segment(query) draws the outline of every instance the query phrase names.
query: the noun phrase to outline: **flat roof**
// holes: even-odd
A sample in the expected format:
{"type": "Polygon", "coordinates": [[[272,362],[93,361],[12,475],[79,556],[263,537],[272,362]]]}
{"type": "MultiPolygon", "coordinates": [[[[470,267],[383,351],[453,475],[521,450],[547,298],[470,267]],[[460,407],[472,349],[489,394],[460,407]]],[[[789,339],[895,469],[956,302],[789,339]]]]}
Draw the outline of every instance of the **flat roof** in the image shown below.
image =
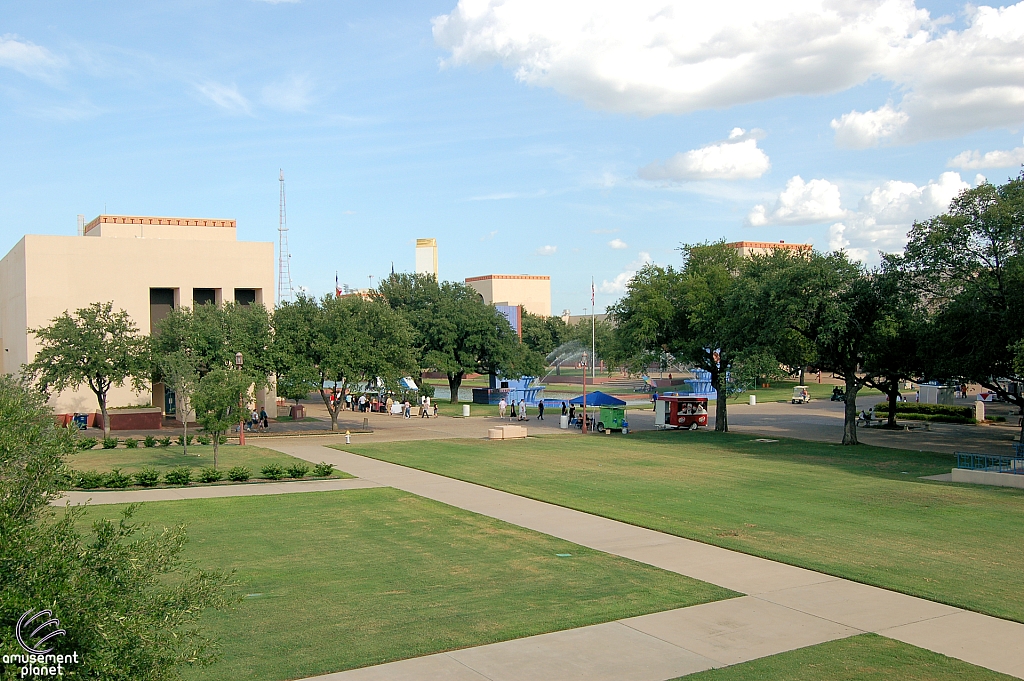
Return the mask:
{"type": "Polygon", "coordinates": [[[157,216],[113,215],[99,215],[87,224],[84,231],[87,232],[96,226],[102,224],[131,224],[154,225],[189,226],[210,227],[221,227],[236,228],[236,220],[232,219],[202,218],[192,218],[157,216]]]}
{"type": "Polygon", "coordinates": [[[749,241],[741,241],[724,244],[733,248],[753,248],[776,249],[811,250],[814,246],[810,244],[803,244],[787,243],[783,241],[775,242],[749,241]]]}
{"type": "Polygon", "coordinates": [[[520,275],[498,274],[493,274],[467,278],[464,281],[469,282],[499,279],[516,280],[550,280],[550,276],[546,275],[520,275]]]}

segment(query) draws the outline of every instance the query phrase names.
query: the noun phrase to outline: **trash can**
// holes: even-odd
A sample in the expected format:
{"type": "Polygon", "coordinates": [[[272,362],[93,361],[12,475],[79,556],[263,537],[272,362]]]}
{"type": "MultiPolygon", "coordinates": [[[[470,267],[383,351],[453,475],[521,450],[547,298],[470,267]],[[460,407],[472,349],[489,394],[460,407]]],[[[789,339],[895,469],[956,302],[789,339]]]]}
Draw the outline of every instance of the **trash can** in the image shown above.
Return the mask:
{"type": "Polygon", "coordinates": [[[294,421],[298,421],[305,418],[305,414],[304,405],[298,404],[291,407],[291,416],[294,421]]]}
{"type": "Polygon", "coordinates": [[[73,421],[79,430],[86,430],[88,426],[89,415],[76,413],[73,417],[73,421]]]}
{"type": "Polygon", "coordinates": [[[465,417],[470,417],[470,412],[471,408],[469,404],[466,404],[462,405],[462,416],[465,417]]]}
{"type": "Polygon", "coordinates": [[[751,406],[755,406],[756,404],[756,395],[752,394],[750,395],[749,396],[749,405],[751,406]]]}
{"type": "Polygon", "coordinates": [[[560,415],[560,429],[568,429],[569,419],[568,415],[560,415]]]}

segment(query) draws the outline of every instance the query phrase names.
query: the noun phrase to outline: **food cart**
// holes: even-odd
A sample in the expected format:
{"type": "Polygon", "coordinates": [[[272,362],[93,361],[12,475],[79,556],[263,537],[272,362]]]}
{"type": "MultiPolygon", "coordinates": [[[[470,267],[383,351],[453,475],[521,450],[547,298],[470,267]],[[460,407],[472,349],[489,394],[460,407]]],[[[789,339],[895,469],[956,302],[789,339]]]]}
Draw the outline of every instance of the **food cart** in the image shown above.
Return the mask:
{"type": "Polygon", "coordinates": [[[659,395],[655,404],[655,427],[659,429],[676,428],[683,428],[692,430],[708,426],[708,399],[704,397],[691,397],[683,395],[659,395]]]}
{"type": "Polygon", "coordinates": [[[623,430],[624,426],[628,427],[625,416],[625,408],[614,406],[600,406],[597,425],[597,431],[602,433],[606,431],[617,430],[623,430]]]}
{"type": "Polygon", "coordinates": [[[793,388],[793,392],[791,402],[793,404],[809,403],[811,399],[807,386],[800,385],[793,388]]]}

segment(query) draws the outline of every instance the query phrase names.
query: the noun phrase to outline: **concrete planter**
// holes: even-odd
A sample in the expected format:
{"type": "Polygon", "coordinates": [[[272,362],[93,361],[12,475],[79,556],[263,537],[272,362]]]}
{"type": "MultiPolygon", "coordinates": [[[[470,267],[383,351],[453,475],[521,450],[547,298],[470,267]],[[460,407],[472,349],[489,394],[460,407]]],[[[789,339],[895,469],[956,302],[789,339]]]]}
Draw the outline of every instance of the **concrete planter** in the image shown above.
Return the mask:
{"type": "MultiPolygon", "coordinates": [[[[162,428],[163,414],[161,407],[144,407],[141,408],[108,410],[111,430],[157,430],[162,428]]],[[[102,428],[102,416],[98,411],[94,416],[93,422],[97,428],[102,428]]]]}

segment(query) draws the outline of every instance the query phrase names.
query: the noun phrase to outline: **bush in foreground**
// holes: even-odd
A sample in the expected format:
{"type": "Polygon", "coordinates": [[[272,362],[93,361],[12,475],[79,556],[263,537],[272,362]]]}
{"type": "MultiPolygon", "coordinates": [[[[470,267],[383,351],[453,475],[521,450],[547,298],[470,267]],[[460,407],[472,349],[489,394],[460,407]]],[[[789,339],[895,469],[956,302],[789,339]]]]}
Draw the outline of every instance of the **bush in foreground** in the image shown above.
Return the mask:
{"type": "Polygon", "coordinates": [[[164,480],[167,484],[184,486],[189,484],[191,481],[191,476],[192,472],[190,468],[186,466],[182,466],[168,470],[164,475],[164,480]]]}
{"type": "Polygon", "coordinates": [[[229,480],[237,482],[246,482],[251,476],[251,472],[247,467],[241,466],[237,466],[230,469],[227,474],[229,480]]]}
{"type": "Polygon", "coordinates": [[[332,475],[335,469],[334,464],[324,462],[320,462],[313,467],[313,474],[317,477],[328,477],[332,475]]]}
{"type": "Polygon", "coordinates": [[[135,473],[134,477],[137,485],[144,487],[151,487],[157,484],[159,480],[160,474],[157,469],[150,467],[145,467],[135,473]]]}
{"type": "Polygon", "coordinates": [[[223,473],[220,471],[212,467],[205,467],[200,469],[198,476],[198,480],[203,483],[211,483],[219,481],[223,478],[223,473]]]}
{"type": "Polygon", "coordinates": [[[310,469],[308,465],[301,463],[292,463],[286,470],[288,477],[299,479],[304,478],[308,473],[310,469]]]}
{"type": "Polygon", "coordinates": [[[285,476],[285,471],[283,467],[278,464],[269,464],[261,467],[261,474],[264,479],[279,480],[285,476]]]}

